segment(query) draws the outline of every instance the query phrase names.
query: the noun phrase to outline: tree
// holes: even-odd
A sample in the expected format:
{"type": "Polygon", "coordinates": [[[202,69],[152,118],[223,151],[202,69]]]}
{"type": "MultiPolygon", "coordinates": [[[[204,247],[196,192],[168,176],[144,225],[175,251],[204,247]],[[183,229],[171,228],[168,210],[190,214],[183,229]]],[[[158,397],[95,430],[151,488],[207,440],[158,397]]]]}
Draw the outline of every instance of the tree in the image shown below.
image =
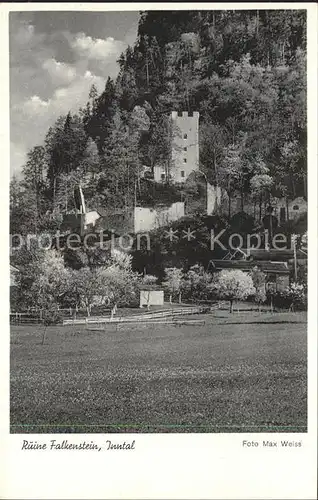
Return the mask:
{"type": "Polygon", "coordinates": [[[106,301],[111,307],[111,319],[112,319],[119,305],[126,305],[131,303],[136,299],[136,295],[138,288],[138,274],[132,271],[132,256],[115,251],[110,260],[108,266],[103,267],[98,270],[99,289],[99,293],[102,301],[106,301]]]}
{"type": "Polygon", "coordinates": [[[169,293],[169,300],[171,304],[173,299],[177,294],[179,298],[179,303],[181,303],[181,296],[182,292],[183,282],[184,275],[182,269],[174,267],[175,268],[165,268],[165,277],[163,281],[163,285],[169,293]]]}
{"type": "Polygon", "coordinates": [[[97,97],[98,97],[98,91],[95,84],[94,83],[91,87],[89,94],[89,99],[92,104],[92,108],[94,109],[97,97]]]}
{"type": "Polygon", "coordinates": [[[250,188],[261,209],[266,195],[277,193],[281,196],[306,195],[307,140],[306,92],[306,11],[292,11],[249,10],[243,11],[194,11],[141,12],[136,43],[119,57],[119,73],[115,81],[109,77],[101,94],[92,86],[86,106],[80,110],[79,116],[70,113],[59,118],[47,133],[44,145],[31,150],[25,169],[20,198],[11,212],[12,226],[27,232],[38,231],[50,220],[45,214],[59,203],[63,210],[69,209],[68,190],[72,184],[71,173],[78,173],[89,186],[86,202],[113,208],[132,207],[136,202],[145,203],[148,195],[140,176],[141,166],[164,166],[168,182],[172,164],[171,143],[172,135],[170,115],[172,110],[200,111],[200,170],[206,174],[209,181],[219,184],[228,194],[230,216],[232,197],[239,191],[243,207],[245,194],[250,188]],[[259,160],[268,166],[267,172],[260,172],[257,166],[259,160]],[[44,172],[44,186],[39,182],[44,172]]]}
{"type": "Polygon", "coordinates": [[[65,117],[63,116],[59,117],[54,126],[49,129],[45,139],[45,148],[47,153],[48,163],[48,169],[47,174],[53,207],[55,209],[56,199],[60,182],[60,178],[62,174],[68,174],[77,169],[85,154],[88,138],[85,132],[83,123],[81,119],[78,115],[72,115],[70,113],[65,117]]]}
{"type": "Polygon", "coordinates": [[[269,175],[269,170],[266,166],[263,160],[258,156],[254,161],[252,167],[253,171],[253,175],[250,180],[250,185],[252,197],[256,200],[258,199],[259,203],[259,219],[261,222],[262,214],[262,205],[264,200],[268,199],[272,187],[274,183],[273,177],[269,175]]]}
{"type": "MultiPolygon", "coordinates": [[[[96,177],[96,191],[101,199],[103,204],[115,208],[133,207],[136,196],[136,183],[139,179],[140,169],[139,146],[140,134],[140,130],[134,128],[134,121],[127,112],[117,115],[109,136],[105,142],[103,148],[103,153],[101,157],[99,173],[96,177]]],[[[137,124],[141,125],[140,120],[137,124]]]]}
{"type": "Polygon", "coordinates": [[[200,133],[199,137],[200,143],[200,158],[201,170],[205,171],[210,181],[216,183],[214,184],[219,185],[219,168],[224,156],[224,149],[227,137],[227,133],[225,128],[208,120],[200,126],[200,133]]]}
{"type": "Polygon", "coordinates": [[[150,306],[151,288],[157,284],[158,279],[156,276],[147,274],[145,275],[144,275],[141,281],[140,286],[143,290],[148,289],[147,300],[147,308],[149,311],[150,306]]]}
{"type": "Polygon", "coordinates": [[[86,133],[97,143],[99,153],[102,153],[104,148],[105,143],[110,135],[114,124],[114,118],[118,108],[116,91],[114,81],[108,76],[104,91],[99,96],[95,85],[91,88],[89,96],[89,107],[85,117],[84,118],[84,125],[86,133]]]}
{"type": "Polygon", "coordinates": [[[48,250],[44,252],[44,257],[40,265],[39,272],[32,286],[32,288],[34,295],[34,301],[40,309],[48,302],[61,306],[63,302],[63,298],[67,293],[69,289],[70,279],[70,272],[64,265],[64,260],[61,254],[55,250],[48,250]]]}
{"type": "Polygon", "coordinates": [[[137,103],[138,99],[138,89],[136,84],[136,80],[134,68],[132,65],[134,64],[133,59],[130,55],[132,51],[131,47],[128,47],[125,57],[126,57],[126,65],[125,69],[120,71],[117,78],[116,85],[116,91],[121,109],[127,111],[131,111],[137,103]]]}
{"type": "Polygon", "coordinates": [[[259,309],[260,309],[261,303],[265,302],[266,298],[265,284],[266,280],[266,275],[256,266],[252,269],[251,273],[252,281],[253,281],[253,285],[255,289],[254,301],[259,305],[259,309]]]}
{"type": "Polygon", "coordinates": [[[99,170],[100,166],[100,160],[96,143],[90,138],[88,138],[87,144],[85,149],[83,153],[83,156],[80,162],[78,167],[78,171],[82,174],[84,182],[87,181],[87,177],[89,177],[89,182],[92,182],[96,174],[99,170]]]}
{"type": "Polygon", "coordinates": [[[204,267],[196,264],[190,268],[184,277],[183,288],[186,296],[192,300],[196,301],[203,300],[201,301],[207,300],[213,296],[214,286],[214,282],[213,275],[205,271],[204,267]]]}
{"type": "Polygon", "coordinates": [[[35,306],[40,309],[44,326],[42,341],[42,345],[44,344],[47,330],[47,327],[60,321],[61,317],[59,310],[61,304],[64,296],[67,292],[69,285],[69,272],[64,266],[63,257],[55,250],[37,252],[33,255],[37,257],[27,266],[21,266],[19,276],[21,288],[28,283],[29,293],[29,298],[20,294],[20,300],[23,300],[31,306],[35,306]]]}
{"type": "Polygon", "coordinates": [[[45,181],[47,170],[47,157],[45,148],[42,146],[35,146],[28,154],[28,159],[22,170],[24,187],[28,196],[28,203],[34,214],[33,217],[35,224],[35,229],[38,230],[41,217],[45,208],[45,196],[46,186],[45,181]]]}
{"type": "Polygon", "coordinates": [[[273,184],[273,178],[267,174],[257,174],[252,177],[250,183],[253,196],[259,198],[259,218],[261,221],[262,213],[262,204],[264,199],[269,192],[273,184]]]}
{"type": "Polygon", "coordinates": [[[155,285],[157,283],[158,279],[156,276],[147,274],[143,276],[142,281],[142,285],[155,285]]]}
{"type": "Polygon", "coordinates": [[[36,222],[34,215],[34,203],[30,201],[22,180],[18,180],[14,175],[10,182],[10,235],[24,235],[35,232],[36,222]]]}
{"type": "Polygon", "coordinates": [[[71,271],[71,274],[68,299],[77,307],[83,305],[86,309],[88,317],[90,316],[92,307],[105,305],[112,306],[111,317],[113,317],[119,304],[127,304],[135,298],[135,294],[138,275],[131,270],[130,264],[127,265],[127,260],[116,257],[111,259],[106,263],[95,268],[83,267],[77,270],[71,271]]]}
{"type": "Polygon", "coordinates": [[[30,307],[34,307],[38,305],[38,293],[34,294],[34,283],[37,281],[42,269],[42,265],[45,255],[45,251],[38,248],[37,241],[32,239],[29,246],[24,245],[20,248],[13,249],[10,262],[19,269],[19,273],[17,273],[17,290],[16,305],[18,310],[22,310],[30,307]]]}
{"type": "Polygon", "coordinates": [[[164,167],[166,180],[169,181],[169,175],[173,164],[171,144],[173,131],[172,128],[171,118],[168,113],[163,113],[159,107],[157,110],[150,109],[151,119],[148,132],[142,138],[140,145],[141,147],[141,158],[145,165],[149,165],[152,169],[156,166],[160,166],[164,167]]]}
{"type": "Polygon", "coordinates": [[[56,324],[61,321],[61,316],[58,305],[52,297],[44,295],[41,299],[42,320],[44,325],[43,335],[42,336],[42,345],[44,345],[46,337],[47,329],[48,326],[56,324]]]}
{"type": "Polygon", "coordinates": [[[222,163],[222,167],[220,170],[219,177],[221,186],[226,190],[228,197],[228,217],[231,218],[231,200],[236,190],[237,190],[239,181],[242,175],[242,163],[240,149],[238,145],[232,144],[225,148],[224,156],[222,163]]]}
{"type": "Polygon", "coordinates": [[[255,289],[253,283],[252,277],[245,273],[240,270],[222,270],[219,274],[217,280],[217,291],[219,298],[227,300],[230,302],[230,312],[233,313],[233,302],[237,300],[244,300],[249,296],[255,294],[255,289]]]}
{"type": "Polygon", "coordinates": [[[76,308],[76,309],[81,306],[85,307],[87,312],[87,316],[90,316],[92,307],[94,305],[100,294],[100,278],[99,274],[97,270],[93,270],[88,267],[83,267],[78,270],[73,270],[70,275],[69,292],[69,300],[72,300],[76,308]]]}
{"type": "Polygon", "coordinates": [[[293,198],[297,197],[297,192],[296,185],[299,184],[303,186],[303,192],[306,197],[307,193],[306,178],[307,173],[306,164],[301,156],[302,154],[302,149],[300,145],[297,140],[292,140],[294,141],[285,142],[281,148],[281,154],[282,164],[284,171],[285,176],[289,178],[293,198]]]}

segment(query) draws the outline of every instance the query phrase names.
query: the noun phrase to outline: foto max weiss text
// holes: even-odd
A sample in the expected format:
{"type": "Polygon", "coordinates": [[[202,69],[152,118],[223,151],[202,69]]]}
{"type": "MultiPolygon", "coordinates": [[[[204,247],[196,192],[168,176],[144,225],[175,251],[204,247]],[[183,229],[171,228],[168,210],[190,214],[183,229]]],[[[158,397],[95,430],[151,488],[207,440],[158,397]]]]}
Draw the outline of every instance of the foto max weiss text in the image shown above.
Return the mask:
{"type": "Polygon", "coordinates": [[[253,441],[243,440],[242,443],[243,448],[298,448],[302,447],[302,441],[284,440],[271,440],[253,441]]]}

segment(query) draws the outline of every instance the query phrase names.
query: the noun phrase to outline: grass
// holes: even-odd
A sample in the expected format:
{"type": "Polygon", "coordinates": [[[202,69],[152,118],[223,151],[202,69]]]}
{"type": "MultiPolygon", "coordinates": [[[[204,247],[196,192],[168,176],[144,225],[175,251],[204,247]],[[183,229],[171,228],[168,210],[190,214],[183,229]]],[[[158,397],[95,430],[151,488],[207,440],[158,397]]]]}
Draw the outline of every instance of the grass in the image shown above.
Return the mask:
{"type": "Polygon", "coordinates": [[[219,310],[215,315],[202,316],[206,322],[204,326],[120,325],[108,325],[106,332],[86,331],[84,327],[48,327],[45,344],[41,346],[43,329],[40,325],[11,327],[11,432],[17,433],[162,432],[307,432],[307,419],[306,314],[289,313],[277,314],[246,312],[230,314],[219,310]]]}

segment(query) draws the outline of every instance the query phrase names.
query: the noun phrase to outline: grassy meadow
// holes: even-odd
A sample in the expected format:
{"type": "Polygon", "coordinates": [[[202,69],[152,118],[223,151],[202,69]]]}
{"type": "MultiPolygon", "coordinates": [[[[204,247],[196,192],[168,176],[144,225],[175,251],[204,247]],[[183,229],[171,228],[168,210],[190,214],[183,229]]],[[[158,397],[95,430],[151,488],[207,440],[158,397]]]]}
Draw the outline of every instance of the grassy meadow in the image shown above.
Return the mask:
{"type": "Polygon", "coordinates": [[[305,313],[259,313],[255,311],[230,314],[220,310],[215,313],[200,316],[206,323],[198,326],[146,325],[108,325],[104,331],[89,331],[83,326],[57,326],[48,328],[44,345],[42,345],[43,327],[39,325],[11,326],[11,433],[59,433],[192,432],[307,432],[307,326],[305,313]]]}

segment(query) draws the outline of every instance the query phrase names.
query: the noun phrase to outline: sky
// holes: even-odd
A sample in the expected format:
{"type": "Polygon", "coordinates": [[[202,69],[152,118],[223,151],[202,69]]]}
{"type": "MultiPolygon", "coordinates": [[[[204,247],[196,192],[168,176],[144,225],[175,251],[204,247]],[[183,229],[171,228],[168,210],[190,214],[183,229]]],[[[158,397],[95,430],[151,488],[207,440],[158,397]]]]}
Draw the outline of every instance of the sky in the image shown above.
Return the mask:
{"type": "Polygon", "coordinates": [[[59,116],[78,109],[86,104],[91,86],[95,84],[99,91],[103,89],[108,76],[115,77],[118,71],[117,59],[123,50],[134,43],[137,34],[138,12],[48,12],[10,12],[10,34],[10,163],[11,175],[20,173],[28,151],[34,146],[43,144],[46,132],[59,116]]]}

